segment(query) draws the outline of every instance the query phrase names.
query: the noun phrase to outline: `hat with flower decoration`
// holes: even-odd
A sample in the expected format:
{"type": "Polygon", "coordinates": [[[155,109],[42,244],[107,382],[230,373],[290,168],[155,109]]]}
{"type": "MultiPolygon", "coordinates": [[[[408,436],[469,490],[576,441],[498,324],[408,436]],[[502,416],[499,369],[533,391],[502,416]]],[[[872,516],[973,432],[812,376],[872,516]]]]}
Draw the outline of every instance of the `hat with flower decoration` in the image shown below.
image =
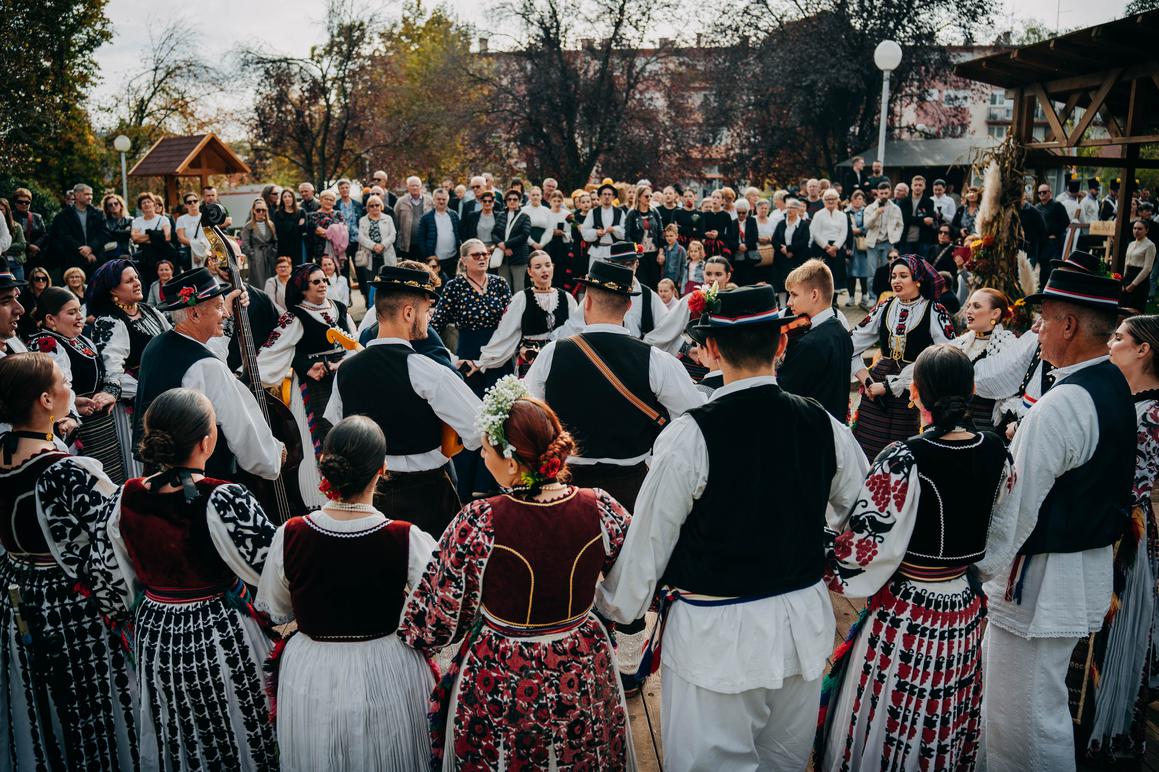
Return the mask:
{"type": "Polygon", "coordinates": [[[204,266],[181,273],[160,287],[160,304],[155,307],[161,311],[172,311],[194,306],[200,303],[226,294],[232,290],[232,286],[219,282],[204,266]]]}

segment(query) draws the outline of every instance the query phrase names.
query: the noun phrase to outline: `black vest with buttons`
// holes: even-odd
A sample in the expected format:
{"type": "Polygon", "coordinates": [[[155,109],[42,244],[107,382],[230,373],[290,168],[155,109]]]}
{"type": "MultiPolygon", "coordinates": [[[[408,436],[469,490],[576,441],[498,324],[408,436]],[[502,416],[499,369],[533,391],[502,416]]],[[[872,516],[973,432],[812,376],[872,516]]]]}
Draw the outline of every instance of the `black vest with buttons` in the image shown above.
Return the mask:
{"type": "MultiPolygon", "coordinates": [[[[290,308],[289,312],[298,318],[303,328],[303,335],[296,345],[292,367],[301,382],[305,382],[308,370],[321,359],[310,359],[310,355],[336,348],[335,344],[329,342],[326,337],[327,331],[336,327],[346,334],[346,308],[341,302],[333,301],[338,312],[333,325],[327,325],[305,310],[299,307],[290,308]]],[[[327,359],[336,360],[341,358],[343,354],[337,354],[327,359]]]]}
{"type": "Polygon", "coordinates": [[[1130,389],[1120,370],[1107,360],[1074,372],[1056,384],[1055,389],[1064,384],[1077,386],[1087,391],[1093,402],[1098,422],[1098,441],[1092,457],[1085,463],[1059,476],[1040,508],[1036,527],[1020,550],[1020,554],[1064,553],[1079,552],[1112,544],[1123,535],[1129,520],[1135,464],[1137,421],[1130,389]]]}
{"type": "Polygon", "coordinates": [[[412,356],[422,356],[405,344],[375,344],[345,360],[337,373],[336,385],[342,400],[343,416],[364,415],[375,421],[385,434],[388,455],[396,456],[415,455],[437,449],[441,446],[442,422],[434,412],[427,400],[415,393],[409,374],[408,359],[412,356]]]}
{"type": "Polygon", "coordinates": [[[660,583],[688,592],[727,597],[777,595],[808,587],[821,580],[825,564],[823,534],[826,524],[825,513],[836,468],[836,453],[830,416],[817,401],[789,394],[773,383],[733,392],[688,411],[703,435],[709,458],[708,483],[685,521],[660,583]]]}
{"type": "Polygon", "coordinates": [[[929,567],[963,566],[978,562],[984,557],[989,524],[1000,486],[1004,483],[1003,466],[1008,456],[1003,442],[993,433],[983,432],[970,440],[958,441],[924,439],[920,436],[903,441],[912,454],[919,473],[920,492],[918,511],[905,558],[906,562],[929,567]]]}
{"type": "MultiPolygon", "coordinates": [[[[920,321],[905,334],[905,343],[902,361],[907,364],[914,362],[919,354],[934,343],[930,330],[929,319],[934,303],[926,302],[920,321]]],[[[879,346],[883,357],[889,357],[892,350],[891,338],[895,336],[896,331],[890,328],[888,323],[889,315],[888,306],[882,312],[879,334],[879,346]]],[[[889,299],[888,303],[901,303],[896,297],[889,299]]],[[[904,327],[904,320],[899,316],[898,326],[904,327]]],[[[912,310],[903,307],[901,313],[905,315],[908,309],[912,314],[912,310]]]]}
{"type": "Polygon", "coordinates": [[[523,336],[541,335],[546,334],[562,326],[568,320],[569,310],[565,295],[565,291],[559,288],[553,289],[557,296],[557,303],[555,309],[550,312],[544,310],[537,301],[535,291],[532,287],[524,290],[526,303],[521,320],[521,331],[523,336]]]}

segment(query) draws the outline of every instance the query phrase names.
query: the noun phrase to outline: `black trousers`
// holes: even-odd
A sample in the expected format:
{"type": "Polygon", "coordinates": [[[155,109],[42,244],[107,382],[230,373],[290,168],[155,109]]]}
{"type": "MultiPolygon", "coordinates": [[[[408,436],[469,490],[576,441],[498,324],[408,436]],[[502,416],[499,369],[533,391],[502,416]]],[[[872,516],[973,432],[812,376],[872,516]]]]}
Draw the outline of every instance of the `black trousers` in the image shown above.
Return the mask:
{"type": "Polygon", "coordinates": [[[459,497],[445,468],[420,472],[401,472],[389,473],[379,481],[374,498],[374,506],[390,518],[408,521],[419,527],[437,540],[461,508],[459,497]]]}

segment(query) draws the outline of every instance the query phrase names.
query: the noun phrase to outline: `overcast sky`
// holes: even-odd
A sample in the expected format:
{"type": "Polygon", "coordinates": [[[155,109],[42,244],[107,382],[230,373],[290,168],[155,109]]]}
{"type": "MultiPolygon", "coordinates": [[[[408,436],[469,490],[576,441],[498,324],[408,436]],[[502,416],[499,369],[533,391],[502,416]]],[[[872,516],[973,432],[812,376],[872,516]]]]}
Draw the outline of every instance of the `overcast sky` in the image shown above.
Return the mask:
{"type": "MultiPolygon", "coordinates": [[[[148,13],[143,15],[140,0],[110,0],[106,9],[113,26],[114,38],[97,52],[96,59],[103,80],[93,95],[96,101],[107,100],[116,92],[118,82],[138,71],[143,53],[148,47],[150,26],[161,27],[167,19],[177,16],[189,20],[197,34],[204,57],[210,61],[220,62],[240,46],[262,45],[290,55],[304,55],[311,45],[321,41],[325,31],[321,19],[326,0],[202,0],[195,4],[176,0],[150,0],[148,13]]],[[[1002,0],[1005,18],[1034,18],[1053,28],[1056,18],[1063,28],[1085,27],[1120,17],[1128,0],[1002,0]]],[[[502,33],[501,24],[489,10],[494,4],[493,0],[444,0],[443,4],[462,21],[469,22],[497,37],[502,33]]],[[[378,9],[384,16],[397,15],[401,3],[366,0],[364,7],[378,9]]],[[[998,20],[996,27],[1010,26],[998,20]]]]}

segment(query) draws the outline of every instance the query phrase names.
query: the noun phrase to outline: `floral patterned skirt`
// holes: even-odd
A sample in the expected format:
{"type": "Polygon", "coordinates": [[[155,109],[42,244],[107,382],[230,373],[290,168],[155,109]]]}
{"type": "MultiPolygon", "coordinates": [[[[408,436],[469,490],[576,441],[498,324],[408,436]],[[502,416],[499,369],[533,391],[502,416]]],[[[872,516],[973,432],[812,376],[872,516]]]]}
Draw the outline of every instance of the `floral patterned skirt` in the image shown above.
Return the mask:
{"type": "Polygon", "coordinates": [[[482,624],[467,639],[432,698],[432,737],[436,764],[441,761],[443,769],[469,769],[488,770],[534,768],[621,770],[634,768],[627,712],[611,643],[602,625],[590,614],[578,627],[565,633],[527,638],[510,637],[482,624]]]}
{"type": "Polygon", "coordinates": [[[817,770],[889,769],[894,770],[943,769],[974,769],[980,732],[983,677],[981,650],[986,610],[984,596],[964,577],[940,583],[924,583],[896,577],[872,597],[850,644],[832,665],[836,678],[825,686],[822,701],[830,710],[818,740],[817,770]]]}

